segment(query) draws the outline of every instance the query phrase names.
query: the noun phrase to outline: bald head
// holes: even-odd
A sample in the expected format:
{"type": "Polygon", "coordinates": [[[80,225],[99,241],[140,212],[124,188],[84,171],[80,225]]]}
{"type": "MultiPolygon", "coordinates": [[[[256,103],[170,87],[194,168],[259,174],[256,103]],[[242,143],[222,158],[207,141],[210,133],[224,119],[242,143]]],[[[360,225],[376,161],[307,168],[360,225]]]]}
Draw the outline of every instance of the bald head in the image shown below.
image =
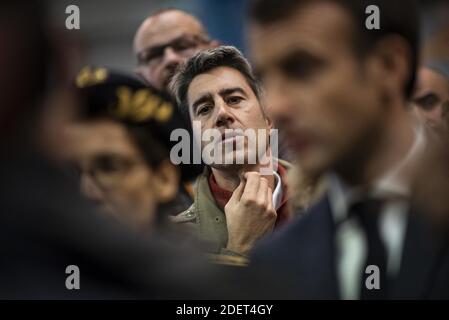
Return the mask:
{"type": "Polygon", "coordinates": [[[187,13],[177,9],[169,9],[149,16],[140,26],[135,36],[133,48],[138,60],[139,65],[136,71],[147,83],[161,90],[165,90],[177,66],[185,61],[199,51],[211,47],[214,43],[209,41],[207,33],[200,21],[193,16],[187,13]]]}
{"type": "Polygon", "coordinates": [[[143,21],[136,33],[134,40],[134,52],[136,53],[146,48],[149,44],[151,45],[155,43],[164,43],[170,38],[174,38],[184,33],[189,33],[200,34],[207,37],[207,33],[199,20],[193,16],[181,10],[175,9],[169,9],[164,11],[151,15],[143,21]]]}

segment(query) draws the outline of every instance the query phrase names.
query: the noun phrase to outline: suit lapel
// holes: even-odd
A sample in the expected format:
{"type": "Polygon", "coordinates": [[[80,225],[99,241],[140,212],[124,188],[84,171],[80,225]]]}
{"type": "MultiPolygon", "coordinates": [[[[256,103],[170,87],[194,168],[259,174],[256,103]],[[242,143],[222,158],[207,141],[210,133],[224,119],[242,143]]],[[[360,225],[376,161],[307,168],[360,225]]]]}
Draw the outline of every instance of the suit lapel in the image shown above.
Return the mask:
{"type": "Polygon", "coordinates": [[[310,216],[303,219],[311,218],[304,223],[301,232],[305,233],[300,237],[304,239],[298,257],[300,257],[299,266],[301,274],[300,285],[308,295],[304,298],[333,299],[339,299],[339,294],[338,285],[335,268],[335,256],[336,256],[334,240],[335,232],[335,226],[329,202],[327,195],[305,214],[310,216]]]}
{"type": "Polygon", "coordinates": [[[406,235],[402,256],[401,267],[398,276],[391,282],[390,298],[395,299],[411,299],[424,298],[428,297],[434,283],[440,259],[446,247],[443,235],[425,220],[420,212],[410,212],[406,235]]]}

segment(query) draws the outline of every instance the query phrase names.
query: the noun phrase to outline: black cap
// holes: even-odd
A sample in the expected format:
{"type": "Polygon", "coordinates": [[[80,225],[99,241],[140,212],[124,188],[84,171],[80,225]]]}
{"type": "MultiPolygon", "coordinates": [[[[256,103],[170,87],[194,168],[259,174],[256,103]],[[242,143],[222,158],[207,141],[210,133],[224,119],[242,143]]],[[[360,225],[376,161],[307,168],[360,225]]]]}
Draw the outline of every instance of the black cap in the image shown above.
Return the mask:
{"type": "MultiPolygon", "coordinates": [[[[75,80],[76,90],[82,101],[81,117],[94,118],[105,117],[122,123],[129,128],[144,128],[148,135],[148,140],[145,145],[140,145],[144,154],[151,154],[151,158],[155,157],[155,149],[147,142],[151,141],[154,144],[161,144],[166,151],[158,157],[168,158],[171,148],[179,142],[170,140],[170,136],[173,130],[180,128],[188,131],[191,139],[192,135],[190,124],[183,118],[171,97],[153,88],[149,87],[133,76],[101,67],[85,66],[78,74],[75,80]]],[[[197,176],[202,170],[203,165],[181,164],[180,167],[183,181],[191,180],[197,176]]],[[[192,154],[192,139],[190,140],[190,154],[192,154]]]]}

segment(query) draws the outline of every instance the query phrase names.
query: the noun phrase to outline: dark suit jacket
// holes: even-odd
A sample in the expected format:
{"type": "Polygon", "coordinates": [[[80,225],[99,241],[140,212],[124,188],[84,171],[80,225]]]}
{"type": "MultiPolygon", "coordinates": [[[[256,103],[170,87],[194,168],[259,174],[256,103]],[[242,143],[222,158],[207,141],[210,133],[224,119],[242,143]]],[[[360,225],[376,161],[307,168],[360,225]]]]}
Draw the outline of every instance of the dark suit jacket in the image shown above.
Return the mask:
{"type": "MultiPolygon", "coordinates": [[[[339,299],[340,295],[336,269],[335,226],[328,197],[324,196],[304,217],[294,222],[281,231],[266,239],[253,251],[251,267],[261,276],[275,274],[290,292],[285,296],[272,297],[274,298],[313,299],[339,299]]],[[[395,299],[449,298],[449,259],[447,233],[428,222],[422,214],[410,212],[408,222],[400,270],[397,276],[390,285],[389,298],[395,299]]]]}

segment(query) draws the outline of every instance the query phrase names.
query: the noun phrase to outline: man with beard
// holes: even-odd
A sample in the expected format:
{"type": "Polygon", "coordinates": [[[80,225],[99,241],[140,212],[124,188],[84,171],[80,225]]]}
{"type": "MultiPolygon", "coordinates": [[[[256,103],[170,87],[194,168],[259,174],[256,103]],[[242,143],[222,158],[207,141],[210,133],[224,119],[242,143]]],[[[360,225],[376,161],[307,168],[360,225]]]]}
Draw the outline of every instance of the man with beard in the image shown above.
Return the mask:
{"type": "Polygon", "coordinates": [[[260,85],[253,75],[251,67],[246,59],[234,46],[221,46],[200,52],[186,62],[173,79],[171,88],[181,110],[187,114],[193,124],[198,123],[202,134],[201,143],[202,156],[207,165],[204,172],[197,180],[194,204],[187,210],[176,217],[175,221],[193,226],[198,237],[210,243],[210,253],[245,257],[259,239],[291,219],[290,199],[295,190],[291,190],[287,181],[287,171],[291,167],[287,162],[274,158],[270,150],[272,122],[266,113],[260,85]],[[209,153],[204,151],[211,145],[205,136],[210,132],[217,133],[218,139],[214,139],[214,156],[209,157],[209,153]],[[254,139],[245,134],[249,131],[254,133],[254,139]],[[237,142],[242,137],[243,145],[237,142]],[[251,155],[255,155],[252,163],[251,155]]]}

